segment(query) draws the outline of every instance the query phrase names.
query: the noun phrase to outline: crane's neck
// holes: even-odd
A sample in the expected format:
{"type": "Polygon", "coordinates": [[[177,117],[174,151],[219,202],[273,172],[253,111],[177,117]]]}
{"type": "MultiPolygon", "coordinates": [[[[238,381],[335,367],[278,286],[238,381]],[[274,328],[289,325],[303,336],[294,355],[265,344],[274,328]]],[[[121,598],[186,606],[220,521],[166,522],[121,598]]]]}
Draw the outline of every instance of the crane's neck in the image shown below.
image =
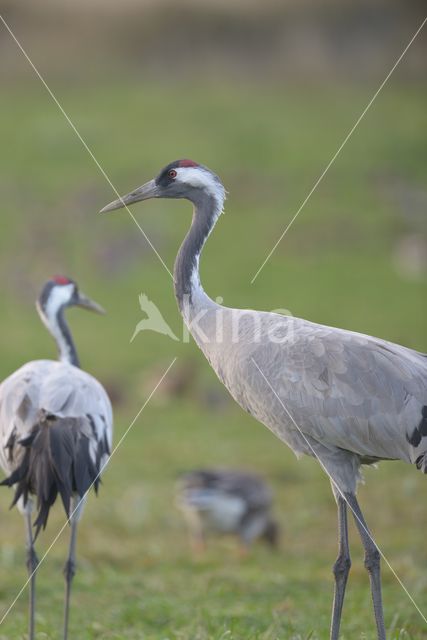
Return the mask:
{"type": "Polygon", "coordinates": [[[69,328],[64,315],[64,307],[60,307],[60,308],[49,313],[49,309],[45,312],[38,308],[41,319],[55,340],[57,346],[59,359],[62,362],[66,362],[80,368],[80,363],[76,348],[69,328]]]}
{"type": "Polygon", "coordinates": [[[224,197],[212,195],[202,191],[193,201],[194,208],[191,226],[179,250],[174,267],[174,288],[179,308],[187,324],[191,321],[191,317],[204,306],[218,306],[204,291],[200,282],[199,269],[199,260],[203,247],[219,216],[222,212],[224,197]]]}
{"type": "Polygon", "coordinates": [[[64,310],[60,309],[56,317],[56,321],[54,329],[52,332],[56,341],[59,355],[60,361],[68,363],[80,368],[80,363],[76,348],[69,328],[64,315],[64,310]]]}

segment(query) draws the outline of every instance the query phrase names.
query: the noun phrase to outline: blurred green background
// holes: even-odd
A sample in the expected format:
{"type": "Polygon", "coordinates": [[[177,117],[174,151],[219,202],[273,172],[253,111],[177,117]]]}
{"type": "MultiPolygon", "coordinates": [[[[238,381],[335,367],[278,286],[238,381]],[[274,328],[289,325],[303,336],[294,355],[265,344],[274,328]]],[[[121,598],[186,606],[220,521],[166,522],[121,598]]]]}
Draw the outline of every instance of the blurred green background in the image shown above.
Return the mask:
{"type": "MultiPolygon", "coordinates": [[[[208,244],[201,264],[205,289],[231,306],[290,310],[295,316],[376,335],[426,352],[427,186],[427,31],[422,32],[254,284],[250,280],[423,19],[423,3],[308,1],[140,1],[72,3],[45,0],[38,2],[0,2],[1,13],[121,194],[153,177],[168,161],[188,156],[219,173],[229,193],[225,213],[208,244]]],[[[29,359],[55,356],[54,344],[35,314],[34,300],[46,277],[65,272],[109,311],[104,319],[71,310],[69,318],[84,367],[105,383],[115,404],[117,443],[175,356],[176,363],[115,454],[104,477],[99,499],[91,498],[81,524],[71,626],[73,638],[100,638],[230,640],[327,638],[332,594],[331,567],[336,554],[335,507],[327,480],[313,459],[299,461],[267,431],[233,404],[196,347],[145,331],[129,342],[141,314],[137,295],[142,292],[155,302],[177,335],[183,333],[169,275],[126,212],[97,216],[114,193],[2,24],[0,24],[0,153],[1,235],[0,373],[3,378],[29,359]],[[201,562],[190,558],[185,527],[173,504],[174,484],[179,472],[203,465],[232,466],[259,471],[275,489],[277,515],[283,530],[279,555],[257,545],[246,560],[238,560],[233,540],[213,541],[201,562]]],[[[427,608],[425,477],[407,465],[383,463],[378,470],[366,470],[367,485],[360,488],[360,501],[380,547],[425,615],[427,608]]],[[[20,590],[26,576],[22,517],[8,509],[12,494],[1,491],[0,606],[4,612],[20,590]]],[[[152,201],[132,211],[170,269],[190,220],[190,206],[184,202],[152,201]]],[[[69,535],[65,530],[39,571],[37,638],[58,638],[62,614],[62,567],[69,535]]],[[[359,541],[352,528],[353,564],[343,618],[342,638],[375,638],[369,588],[359,541]]],[[[427,638],[425,623],[386,565],[383,569],[385,611],[389,639],[427,638]]],[[[0,639],[26,638],[26,592],[0,626],[0,639]]],[[[59,504],[38,544],[40,554],[48,548],[65,519],[59,504]]]]}

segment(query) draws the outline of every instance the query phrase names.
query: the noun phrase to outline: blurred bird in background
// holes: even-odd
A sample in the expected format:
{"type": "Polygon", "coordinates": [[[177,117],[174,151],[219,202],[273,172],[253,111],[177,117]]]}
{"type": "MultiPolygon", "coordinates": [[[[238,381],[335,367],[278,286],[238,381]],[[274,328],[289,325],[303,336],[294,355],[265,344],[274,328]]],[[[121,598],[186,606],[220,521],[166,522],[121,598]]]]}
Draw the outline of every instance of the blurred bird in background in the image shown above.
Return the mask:
{"type": "Polygon", "coordinates": [[[188,526],[191,547],[195,555],[200,555],[206,549],[206,536],[211,535],[231,534],[238,538],[240,555],[245,556],[253,542],[257,540],[263,540],[274,549],[278,547],[279,527],[272,515],[272,492],[265,482],[255,474],[236,470],[218,469],[199,469],[187,473],[178,481],[176,504],[183,514],[188,526]]]}

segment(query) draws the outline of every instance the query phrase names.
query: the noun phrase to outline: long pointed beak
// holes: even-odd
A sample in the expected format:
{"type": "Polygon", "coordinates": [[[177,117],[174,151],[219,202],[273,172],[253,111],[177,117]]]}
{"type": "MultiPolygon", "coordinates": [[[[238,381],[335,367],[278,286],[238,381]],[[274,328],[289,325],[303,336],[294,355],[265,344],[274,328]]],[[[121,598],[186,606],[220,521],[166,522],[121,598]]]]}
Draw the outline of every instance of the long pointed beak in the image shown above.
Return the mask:
{"type": "Polygon", "coordinates": [[[158,197],[158,187],[154,179],[124,196],[121,197],[105,206],[99,213],[104,213],[125,207],[139,201],[148,199],[158,197]]]}
{"type": "Polygon", "coordinates": [[[100,305],[89,298],[81,292],[79,292],[77,301],[74,303],[76,307],[77,306],[96,313],[104,315],[107,312],[100,305]]]}

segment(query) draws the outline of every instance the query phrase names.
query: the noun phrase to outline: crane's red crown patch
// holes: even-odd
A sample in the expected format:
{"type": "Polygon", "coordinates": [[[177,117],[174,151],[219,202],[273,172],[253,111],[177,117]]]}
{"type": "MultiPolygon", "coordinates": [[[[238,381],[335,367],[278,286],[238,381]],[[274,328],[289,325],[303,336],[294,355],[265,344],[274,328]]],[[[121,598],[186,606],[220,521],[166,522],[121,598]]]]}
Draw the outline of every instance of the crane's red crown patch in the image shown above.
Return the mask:
{"type": "Polygon", "coordinates": [[[179,161],[178,166],[181,167],[196,167],[200,166],[195,162],[189,159],[183,159],[179,161]]]}
{"type": "Polygon", "coordinates": [[[61,276],[58,275],[54,276],[53,275],[52,279],[56,284],[63,285],[71,284],[72,281],[66,277],[65,276],[61,276]]]}

